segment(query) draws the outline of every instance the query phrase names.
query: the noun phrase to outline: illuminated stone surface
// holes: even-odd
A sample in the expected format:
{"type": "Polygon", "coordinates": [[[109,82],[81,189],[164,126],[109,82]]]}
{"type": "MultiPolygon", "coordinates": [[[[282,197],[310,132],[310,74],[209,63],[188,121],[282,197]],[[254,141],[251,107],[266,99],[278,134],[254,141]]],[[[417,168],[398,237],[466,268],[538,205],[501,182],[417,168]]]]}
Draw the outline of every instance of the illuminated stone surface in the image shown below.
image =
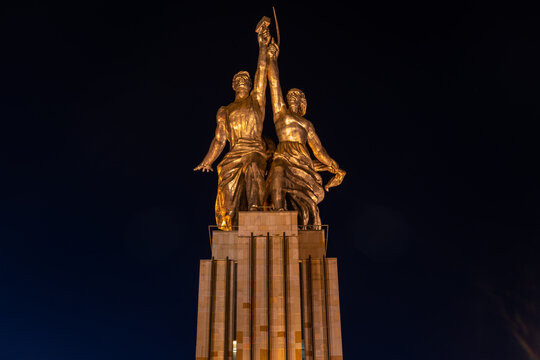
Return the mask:
{"type": "Polygon", "coordinates": [[[240,212],[238,231],[213,231],[212,236],[212,260],[200,260],[196,359],[233,359],[233,342],[236,341],[236,360],[292,359],[301,360],[303,348],[306,360],[342,360],[341,333],[337,263],[336,258],[326,258],[325,236],[322,230],[314,231],[298,230],[296,212],[240,212]]]}

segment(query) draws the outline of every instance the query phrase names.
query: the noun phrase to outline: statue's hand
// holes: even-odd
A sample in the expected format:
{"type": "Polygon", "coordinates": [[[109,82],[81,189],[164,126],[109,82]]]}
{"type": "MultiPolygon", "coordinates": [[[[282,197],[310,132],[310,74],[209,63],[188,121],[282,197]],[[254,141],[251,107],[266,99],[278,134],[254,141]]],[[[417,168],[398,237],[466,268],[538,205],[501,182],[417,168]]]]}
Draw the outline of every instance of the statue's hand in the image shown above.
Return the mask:
{"type": "Polygon", "coordinates": [[[259,46],[268,46],[268,45],[270,42],[271,37],[270,32],[268,27],[266,27],[257,35],[259,46]]]}
{"type": "Polygon", "coordinates": [[[279,53],[279,48],[277,44],[275,42],[273,38],[272,39],[268,48],[267,53],[269,57],[269,58],[273,59],[278,57],[279,53]]]}
{"type": "Polygon", "coordinates": [[[328,192],[331,187],[333,187],[337,186],[341,184],[346,174],[346,172],[344,170],[340,169],[336,169],[335,172],[335,176],[326,184],[324,188],[328,192]]]}
{"type": "Polygon", "coordinates": [[[193,169],[195,171],[199,171],[199,170],[203,172],[213,172],[213,170],[211,166],[207,164],[203,163],[202,163],[193,169]]]}
{"type": "Polygon", "coordinates": [[[270,18],[263,16],[257,25],[255,31],[258,34],[257,39],[258,37],[259,46],[267,46],[269,43],[270,39],[270,35],[269,26],[271,22],[270,18]]]}

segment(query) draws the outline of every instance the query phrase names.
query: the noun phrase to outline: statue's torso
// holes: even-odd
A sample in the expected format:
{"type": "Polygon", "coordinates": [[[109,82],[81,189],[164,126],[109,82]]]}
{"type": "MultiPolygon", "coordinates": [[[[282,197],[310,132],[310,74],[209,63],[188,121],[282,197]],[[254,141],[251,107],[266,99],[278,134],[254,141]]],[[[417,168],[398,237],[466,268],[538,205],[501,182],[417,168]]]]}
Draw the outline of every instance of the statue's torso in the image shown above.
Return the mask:
{"type": "Polygon", "coordinates": [[[233,102],[227,106],[227,117],[226,121],[227,137],[232,148],[237,143],[239,138],[257,140],[262,138],[263,123],[264,117],[264,112],[254,100],[251,95],[242,100],[233,102]]]}
{"type": "Polygon", "coordinates": [[[307,127],[308,121],[302,117],[294,114],[286,110],[275,122],[275,126],[277,135],[280,142],[288,141],[293,142],[297,142],[305,144],[307,140],[307,127]]]}

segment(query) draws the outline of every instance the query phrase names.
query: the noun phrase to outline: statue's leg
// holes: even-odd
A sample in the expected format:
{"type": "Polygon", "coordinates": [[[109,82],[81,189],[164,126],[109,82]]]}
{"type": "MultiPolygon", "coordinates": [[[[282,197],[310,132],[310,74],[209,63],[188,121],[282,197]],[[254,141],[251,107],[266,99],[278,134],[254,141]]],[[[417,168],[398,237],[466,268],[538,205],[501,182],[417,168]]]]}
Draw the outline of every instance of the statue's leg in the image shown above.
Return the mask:
{"type": "Polygon", "coordinates": [[[240,203],[240,194],[244,191],[242,175],[242,165],[230,157],[218,164],[218,189],[215,208],[216,218],[216,223],[221,230],[232,230],[237,224],[238,219],[237,219],[240,203]]]}
{"type": "Polygon", "coordinates": [[[231,208],[232,199],[230,195],[231,195],[226,186],[223,186],[223,184],[218,184],[218,190],[216,200],[215,209],[216,219],[216,223],[219,229],[228,231],[232,230],[233,220],[234,213],[231,208]]]}
{"type": "Polygon", "coordinates": [[[321,228],[321,222],[319,210],[317,204],[313,203],[311,205],[312,210],[313,222],[313,230],[320,230],[321,228]]]}
{"type": "Polygon", "coordinates": [[[251,211],[258,210],[259,206],[263,205],[265,189],[264,171],[259,163],[262,161],[252,161],[246,166],[245,173],[246,194],[248,205],[248,210],[251,211]]]}
{"type": "Polygon", "coordinates": [[[281,211],[284,210],[283,184],[285,173],[284,168],[278,164],[272,167],[270,177],[270,194],[272,202],[273,208],[275,210],[281,211]]]}

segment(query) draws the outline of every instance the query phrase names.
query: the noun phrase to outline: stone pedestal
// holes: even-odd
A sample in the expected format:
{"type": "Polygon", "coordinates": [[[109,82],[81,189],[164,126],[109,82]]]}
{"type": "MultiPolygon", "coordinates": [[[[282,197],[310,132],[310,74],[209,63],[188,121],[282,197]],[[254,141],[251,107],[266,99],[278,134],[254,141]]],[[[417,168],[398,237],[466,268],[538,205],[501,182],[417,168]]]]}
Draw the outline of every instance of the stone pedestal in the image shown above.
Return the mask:
{"type": "Polygon", "coordinates": [[[337,262],[336,258],[327,258],[324,230],[299,230],[296,212],[257,212],[240,212],[238,230],[226,232],[217,230],[212,232],[212,259],[200,261],[196,355],[196,359],[265,360],[342,360],[342,355],[337,262]]]}

